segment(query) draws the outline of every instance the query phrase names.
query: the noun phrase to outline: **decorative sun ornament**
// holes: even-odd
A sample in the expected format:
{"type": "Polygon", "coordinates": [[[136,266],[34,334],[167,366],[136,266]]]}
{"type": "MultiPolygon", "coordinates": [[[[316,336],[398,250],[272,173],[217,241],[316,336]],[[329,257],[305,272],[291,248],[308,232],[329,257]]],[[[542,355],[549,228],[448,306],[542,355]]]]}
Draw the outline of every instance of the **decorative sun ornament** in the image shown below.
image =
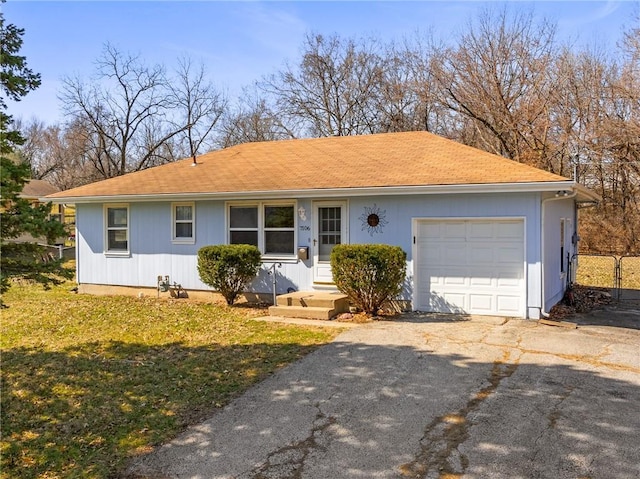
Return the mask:
{"type": "Polygon", "coordinates": [[[359,218],[362,223],[362,231],[367,230],[372,237],[376,233],[382,233],[383,228],[388,224],[386,217],[386,210],[382,210],[375,204],[371,207],[364,207],[364,213],[359,218]]]}

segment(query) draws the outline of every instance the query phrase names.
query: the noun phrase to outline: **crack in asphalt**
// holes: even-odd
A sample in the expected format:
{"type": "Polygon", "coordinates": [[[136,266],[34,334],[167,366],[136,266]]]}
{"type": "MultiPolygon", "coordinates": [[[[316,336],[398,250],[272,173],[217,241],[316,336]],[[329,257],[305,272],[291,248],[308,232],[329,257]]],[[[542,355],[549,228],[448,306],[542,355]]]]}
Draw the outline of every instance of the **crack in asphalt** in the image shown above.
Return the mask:
{"type": "Polygon", "coordinates": [[[534,448],[535,452],[529,462],[533,464],[538,464],[538,455],[541,451],[538,445],[543,439],[549,431],[556,428],[558,420],[562,417],[560,410],[560,408],[564,401],[572,394],[575,389],[575,386],[563,386],[564,390],[560,393],[556,395],[557,399],[547,415],[548,422],[547,427],[545,427],[537,437],[534,442],[535,447],[534,448]]]}
{"type": "Polygon", "coordinates": [[[605,345],[602,351],[595,355],[589,355],[571,354],[542,350],[526,348],[521,345],[523,340],[519,336],[514,345],[491,342],[474,340],[470,341],[461,339],[452,338],[431,333],[425,333],[424,335],[427,345],[432,339],[445,340],[451,344],[465,345],[468,344],[481,344],[502,349],[507,348],[516,350],[523,354],[524,353],[534,355],[546,355],[583,363],[598,367],[605,367],[609,369],[634,373],[640,373],[640,368],[606,361],[602,359],[611,353],[611,345],[605,345]]]}
{"type": "Polygon", "coordinates": [[[304,439],[282,447],[270,453],[263,464],[250,473],[249,477],[253,479],[301,479],[306,460],[314,450],[323,451],[327,449],[319,443],[319,438],[331,425],[335,423],[335,419],[322,413],[318,404],[315,405],[318,411],[314,420],[312,429],[308,437],[304,439]]]}
{"type": "Polygon", "coordinates": [[[509,354],[506,350],[503,359],[494,362],[490,375],[487,379],[490,384],[476,393],[460,410],[451,414],[446,414],[436,418],[426,426],[424,434],[420,441],[421,449],[413,461],[400,466],[400,471],[403,477],[437,479],[452,479],[461,477],[469,466],[467,457],[459,451],[458,447],[468,439],[469,435],[468,431],[472,423],[468,418],[469,414],[476,411],[486,399],[496,391],[502,380],[511,376],[518,369],[519,361],[507,363],[509,354]]]}

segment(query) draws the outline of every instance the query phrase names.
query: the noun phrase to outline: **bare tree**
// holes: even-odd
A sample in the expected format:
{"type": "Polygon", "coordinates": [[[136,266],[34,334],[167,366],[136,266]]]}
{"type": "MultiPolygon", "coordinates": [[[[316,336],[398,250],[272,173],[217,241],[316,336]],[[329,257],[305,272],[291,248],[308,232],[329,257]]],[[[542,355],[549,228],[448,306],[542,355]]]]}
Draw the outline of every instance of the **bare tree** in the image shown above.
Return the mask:
{"type": "Polygon", "coordinates": [[[186,145],[188,156],[196,160],[197,155],[204,151],[208,151],[214,148],[213,140],[216,127],[227,107],[227,101],[223,94],[217,91],[206,78],[206,72],[203,65],[195,66],[190,58],[181,58],[179,64],[175,79],[170,83],[170,87],[177,114],[175,125],[176,130],[185,126],[179,136],[179,140],[186,145]]]}
{"type": "Polygon", "coordinates": [[[305,38],[303,55],[298,67],[288,66],[283,70],[267,78],[261,85],[263,91],[274,96],[278,109],[278,113],[295,123],[304,131],[314,136],[337,136],[370,133],[377,131],[377,122],[373,116],[382,73],[382,66],[378,43],[372,40],[357,43],[353,40],[343,40],[336,36],[326,37],[319,35],[310,34],[305,38]]]}
{"type": "Polygon", "coordinates": [[[467,138],[473,137],[476,146],[504,156],[551,169],[553,165],[545,164],[547,143],[545,139],[549,127],[548,116],[548,93],[552,86],[549,74],[554,52],[554,27],[546,22],[535,24],[532,15],[518,13],[512,17],[504,10],[496,16],[486,9],[461,37],[457,45],[448,49],[438,70],[434,72],[444,95],[442,100],[454,114],[462,117],[461,126],[474,129],[472,134],[466,133],[467,138]]]}
{"type": "Polygon", "coordinates": [[[379,110],[382,131],[400,131],[423,130],[449,136],[455,131],[452,125],[452,112],[442,100],[443,96],[439,90],[439,86],[434,73],[439,70],[438,66],[443,62],[444,47],[429,34],[425,36],[416,34],[413,38],[404,40],[403,45],[392,45],[386,50],[384,58],[384,75],[382,80],[379,110]]]}
{"type": "Polygon", "coordinates": [[[411,56],[407,51],[392,45],[386,49],[380,65],[380,76],[377,95],[373,97],[378,101],[369,115],[376,119],[377,126],[375,129],[386,132],[411,131],[422,127],[417,117],[421,104],[421,98],[416,90],[413,76],[415,72],[412,68],[411,56]]]}
{"type": "Polygon", "coordinates": [[[38,120],[34,120],[24,126],[20,124],[21,132],[26,141],[19,151],[20,155],[31,166],[31,177],[35,179],[43,179],[63,190],[88,183],[100,179],[88,156],[93,152],[88,143],[89,132],[82,123],[77,122],[65,125],[58,124],[46,126],[38,120]]]}
{"type": "Polygon", "coordinates": [[[222,121],[219,139],[219,145],[223,148],[243,143],[252,142],[270,141],[294,138],[295,136],[292,130],[282,122],[280,118],[269,105],[267,100],[249,89],[245,88],[242,95],[238,100],[237,106],[229,111],[222,121]]]}
{"type": "Polygon", "coordinates": [[[598,207],[582,211],[582,250],[601,252],[626,253],[640,251],[640,88],[639,70],[630,63],[633,59],[632,54],[621,64],[612,61],[608,53],[585,50],[580,52],[565,51],[555,63],[554,75],[556,87],[550,94],[552,109],[552,141],[557,163],[565,166],[561,173],[573,168],[577,180],[595,190],[603,198],[598,207]]]}
{"type": "Polygon", "coordinates": [[[167,148],[167,143],[177,140],[178,135],[185,135],[188,142],[188,154],[196,154],[210,134],[223,106],[220,98],[204,80],[203,69],[197,70],[193,76],[190,62],[184,61],[178,75],[178,81],[172,86],[163,67],[145,65],[138,57],[122,53],[111,45],[106,45],[98,61],[96,78],[89,82],[77,77],[64,79],[60,97],[70,118],[90,126],[89,142],[94,151],[89,157],[102,177],[107,178],[174,160],[174,156],[164,156],[176,151],[176,147],[167,148]]]}

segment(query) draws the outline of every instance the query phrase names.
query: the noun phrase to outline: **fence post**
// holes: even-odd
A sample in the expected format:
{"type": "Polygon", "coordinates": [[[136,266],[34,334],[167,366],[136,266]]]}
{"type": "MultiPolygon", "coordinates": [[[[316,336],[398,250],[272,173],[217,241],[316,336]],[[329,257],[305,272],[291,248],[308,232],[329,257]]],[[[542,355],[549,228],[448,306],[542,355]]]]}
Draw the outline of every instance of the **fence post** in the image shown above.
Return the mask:
{"type": "Polygon", "coordinates": [[[620,300],[621,292],[621,273],[620,262],[621,258],[615,258],[615,280],[614,285],[616,293],[616,300],[618,301],[620,300]]]}

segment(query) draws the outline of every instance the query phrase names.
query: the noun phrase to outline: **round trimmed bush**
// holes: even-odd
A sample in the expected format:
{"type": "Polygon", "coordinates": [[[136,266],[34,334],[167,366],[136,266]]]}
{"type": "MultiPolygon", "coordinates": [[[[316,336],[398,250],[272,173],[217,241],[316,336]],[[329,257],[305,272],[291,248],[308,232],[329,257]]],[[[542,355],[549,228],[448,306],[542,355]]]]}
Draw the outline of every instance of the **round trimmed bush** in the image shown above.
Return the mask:
{"type": "Polygon", "coordinates": [[[258,248],[252,245],[235,244],[233,245],[216,245],[201,247],[198,252],[198,272],[202,281],[222,294],[228,305],[232,305],[240,294],[244,291],[247,285],[257,276],[261,263],[261,254],[258,248]]]}
{"type": "Polygon", "coordinates": [[[331,265],[334,283],[339,290],[348,296],[353,304],[369,315],[375,315],[386,301],[394,299],[400,292],[406,276],[406,254],[400,247],[381,244],[341,244],[334,247],[331,254],[331,265]]]}

